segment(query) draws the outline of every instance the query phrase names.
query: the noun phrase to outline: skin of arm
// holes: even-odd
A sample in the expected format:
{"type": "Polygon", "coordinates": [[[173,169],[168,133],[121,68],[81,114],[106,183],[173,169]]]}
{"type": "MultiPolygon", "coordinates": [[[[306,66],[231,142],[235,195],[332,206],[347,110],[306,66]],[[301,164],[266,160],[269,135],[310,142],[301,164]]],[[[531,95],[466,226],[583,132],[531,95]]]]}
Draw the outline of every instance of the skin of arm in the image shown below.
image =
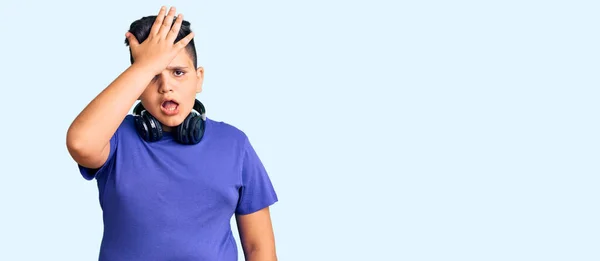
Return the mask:
{"type": "Polygon", "coordinates": [[[274,235],[269,207],[263,209],[253,213],[245,215],[236,215],[236,221],[244,254],[247,261],[277,261],[274,235]]]}
{"type": "Polygon", "coordinates": [[[67,147],[73,159],[81,165],[92,169],[99,168],[107,160],[110,150],[109,143],[110,139],[117,129],[133,104],[145,89],[148,84],[154,76],[150,70],[138,65],[134,64],[127,69],[97,96],[93,99],[75,119],[69,128],[67,135],[67,147]]]}

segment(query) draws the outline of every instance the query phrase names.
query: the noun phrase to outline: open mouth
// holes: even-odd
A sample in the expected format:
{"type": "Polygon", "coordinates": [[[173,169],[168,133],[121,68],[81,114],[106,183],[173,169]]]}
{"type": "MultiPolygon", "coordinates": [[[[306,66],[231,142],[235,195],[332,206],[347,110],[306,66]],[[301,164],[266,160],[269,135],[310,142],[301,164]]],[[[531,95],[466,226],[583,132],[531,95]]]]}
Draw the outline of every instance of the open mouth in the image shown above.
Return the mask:
{"type": "Polygon", "coordinates": [[[162,111],[168,115],[172,115],[177,113],[179,104],[173,100],[165,100],[161,105],[161,107],[162,111]]]}

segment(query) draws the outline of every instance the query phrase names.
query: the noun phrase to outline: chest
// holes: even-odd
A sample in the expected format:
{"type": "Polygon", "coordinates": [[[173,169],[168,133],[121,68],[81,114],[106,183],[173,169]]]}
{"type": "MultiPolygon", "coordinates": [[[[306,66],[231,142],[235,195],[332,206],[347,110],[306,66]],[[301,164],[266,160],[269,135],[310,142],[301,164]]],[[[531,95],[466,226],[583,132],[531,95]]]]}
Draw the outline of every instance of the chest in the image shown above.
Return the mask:
{"type": "Polygon", "coordinates": [[[151,213],[157,211],[165,213],[175,213],[184,209],[191,211],[206,212],[217,211],[233,212],[238,201],[241,180],[240,169],[237,157],[234,153],[197,146],[184,147],[175,145],[171,146],[164,144],[148,144],[139,147],[120,148],[116,155],[115,170],[112,176],[108,178],[102,195],[105,200],[125,211],[132,211],[142,213],[151,213]]]}

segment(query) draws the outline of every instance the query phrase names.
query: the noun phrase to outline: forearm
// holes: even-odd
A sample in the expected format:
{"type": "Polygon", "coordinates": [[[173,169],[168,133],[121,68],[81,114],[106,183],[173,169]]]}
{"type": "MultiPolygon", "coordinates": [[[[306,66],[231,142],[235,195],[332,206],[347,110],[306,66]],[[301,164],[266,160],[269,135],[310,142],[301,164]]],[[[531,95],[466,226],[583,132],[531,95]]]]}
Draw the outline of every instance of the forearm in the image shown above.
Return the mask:
{"type": "Polygon", "coordinates": [[[152,71],[140,66],[134,64],[128,68],[87,105],[83,111],[75,118],[68,131],[67,136],[67,143],[70,149],[85,154],[90,154],[99,153],[104,149],[133,104],[143,92],[148,84],[153,79],[152,71]]]}

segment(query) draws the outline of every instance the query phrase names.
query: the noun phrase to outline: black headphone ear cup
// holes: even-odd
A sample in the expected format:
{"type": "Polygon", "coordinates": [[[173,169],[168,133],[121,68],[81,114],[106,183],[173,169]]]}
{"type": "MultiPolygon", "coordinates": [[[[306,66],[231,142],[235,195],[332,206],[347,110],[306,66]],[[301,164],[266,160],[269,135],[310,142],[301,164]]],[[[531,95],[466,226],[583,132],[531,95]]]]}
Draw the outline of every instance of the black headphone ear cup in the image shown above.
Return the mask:
{"type": "Polygon", "coordinates": [[[178,125],[175,131],[175,137],[178,142],[184,144],[189,144],[189,130],[190,122],[193,118],[195,114],[194,113],[190,113],[179,126],[178,125]]]}
{"type": "Polygon", "coordinates": [[[201,115],[197,115],[191,120],[189,130],[189,135],[190,143],[192,144],[196,144],[200,142],[204,134],[205,124],[204,120],[203,120],[201,115]]]}
{"type": "Polygon", "coordinates": [[[141,120],[145,126],[144,129],[148,131],[145,133],[145,137],[143,134],[144,139],[150,142],[152,142],[157,141],[161,139],[163,134],[162,131],[162,126],[160,122],[150,114],[145,111],[144,110],[141,114],[141,120]]]}
{"type": "Polygon", "coordinates": [[[138,115],[136,115],[135,117],[134,115],[135,126],[138,133],[142,138],[142,139],[147,140],[149,139],[149,133],[150,131],[148,126],[142,116],[138,115]]]}
{"type": "Polygon", "coordinates": [[[196,112],[192,111],[174,131],[174,137],[176,141],[182,144],[196,144],[200,142],[204,134],[205,127],[205,123],[204,118],[202,114],[205,113],[205,109],[201,102],[200,103],[196,98],[193,110],[194,109],[196,112]]]}
{"type": "Polygon", "coordinates": [[[205,127],[204,122],[201,116],[195,113],[191,113],[176,129],[176,137],[177,141],[183,144],[196,144],[200,142],[203,136],[205,127]]]}

